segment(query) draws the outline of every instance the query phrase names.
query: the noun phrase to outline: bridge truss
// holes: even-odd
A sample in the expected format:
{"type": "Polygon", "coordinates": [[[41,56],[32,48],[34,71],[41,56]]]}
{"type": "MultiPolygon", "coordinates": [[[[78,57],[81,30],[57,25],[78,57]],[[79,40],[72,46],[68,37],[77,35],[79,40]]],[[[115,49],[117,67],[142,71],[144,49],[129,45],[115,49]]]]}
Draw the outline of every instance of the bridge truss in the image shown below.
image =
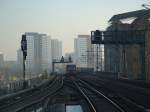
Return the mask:
{"type": "MultiPolygon", "coordinates": [[[[106,46],[109,45],[113,45],[117,47],[122,46],[122,59],[123,57],[122,65],[122,71],[125,76],[126,71],[129,71],[127,70],[126,69],[126,52],[125,47],[129,45],[131,46],[136,45],[138,45],[140,48],[140,60],[139,60],[141,67],[141,73],[139,78],[142,79],[146,79],[145,62],[145,37],[146,31],[144,30],[124,30],[120,31],[122,30],[117,31],[119,30],[113,31],[101,31],[97,30],[95,31],[91,31],[91,40],[92,44],[102,45],[106,46]]],[[[118,71],[115,72],[120,72],[118,68],[118,71]]],[[[105,49],[107,47],[104,47],[104,51],[105,49]]],[[[118,59],[121,58],[120,56],[118,59]]],[[[106,58],[108,57],[103,57],[106,58]]],[[[113,62],[112,64],[114,64],[113,62]]],[[[106,68],[106,65],[105,66],[106,68]]],[[[106,71],[107,73],[107,70],[106,71]]]]}

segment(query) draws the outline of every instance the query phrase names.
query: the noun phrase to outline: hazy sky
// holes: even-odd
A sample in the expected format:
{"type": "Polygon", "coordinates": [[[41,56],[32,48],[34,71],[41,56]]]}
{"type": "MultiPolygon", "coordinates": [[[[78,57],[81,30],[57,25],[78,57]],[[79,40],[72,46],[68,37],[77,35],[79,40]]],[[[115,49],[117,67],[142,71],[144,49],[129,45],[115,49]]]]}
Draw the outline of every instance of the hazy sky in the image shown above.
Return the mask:
{"type": "Polygon", "coordinates": [[[57,38],[63,41],[64,50],[65,52],[69,52],[73,51],[73,44],[74,38],[76,38],[78,34],[90,34],[91,29],[92,30],[99,29],[104,29],[108,26],[107,22],[110,18],[112,16],[115,14],[131,11],[142,9],[141,4],[145,3],[149,0],[0,0],[0,52],[3,52],[5,55],[5,59],[9,60],[16,59],[16,51],[20,46],[21,35],[25,32],[35,32],[48,33],[53,38],[57,38]]]}

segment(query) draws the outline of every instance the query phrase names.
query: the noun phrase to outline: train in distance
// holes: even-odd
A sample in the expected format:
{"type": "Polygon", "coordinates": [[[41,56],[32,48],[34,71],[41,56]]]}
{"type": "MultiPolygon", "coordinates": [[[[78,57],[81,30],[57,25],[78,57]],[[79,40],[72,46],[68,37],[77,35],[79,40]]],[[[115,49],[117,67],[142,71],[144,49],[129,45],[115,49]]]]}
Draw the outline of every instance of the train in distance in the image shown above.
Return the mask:
{"type": "Polygon", "coordinates": [[[76,72],[76,65],[74,64],[68,64],[70,65],[66,65],[66,71],[68,75],[74,75],[76,72]]]}

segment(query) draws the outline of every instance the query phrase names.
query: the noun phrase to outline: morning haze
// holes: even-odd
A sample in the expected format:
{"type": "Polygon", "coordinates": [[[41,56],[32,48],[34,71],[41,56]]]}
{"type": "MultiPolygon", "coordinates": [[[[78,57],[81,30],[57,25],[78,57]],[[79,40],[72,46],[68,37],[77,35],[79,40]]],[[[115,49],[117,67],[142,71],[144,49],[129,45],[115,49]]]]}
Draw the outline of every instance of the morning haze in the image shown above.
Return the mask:
{"type": "Polygon", "coordinates": [[[53,38],[57,38],[63,41],[64,51],[65,52],[69,52],[73,51],[73,44],[74,38],[76,38],[78,34],[90,34],[91,29],[92,30],[99,29],[104,29],[108,26],[107,22],[112,15],[119,13],[137,10],[142,9],[141,4],[148,2],[145,0],[92,0],[0,0],[0,51],[4,53],[5,55],[5,59],[8,60],[15,60],[16,58],[16,51],[20,46],[21,35],[25,32],[35,32],[48,33],[53,38]]]}

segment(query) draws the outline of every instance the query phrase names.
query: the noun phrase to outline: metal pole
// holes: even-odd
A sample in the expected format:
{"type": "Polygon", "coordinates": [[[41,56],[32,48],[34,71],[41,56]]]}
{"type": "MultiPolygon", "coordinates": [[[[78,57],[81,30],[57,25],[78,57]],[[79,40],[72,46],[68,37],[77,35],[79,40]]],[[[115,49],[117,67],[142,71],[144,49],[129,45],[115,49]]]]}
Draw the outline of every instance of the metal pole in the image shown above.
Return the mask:
{"type": "Polygon", "coordinates": [[[96,59],[97,58],[96,62],[97,62],[96,66],[96,70],[98,73],[98,46],[97,44],[96,51],[96,57],[97,55],[96,59]]]}
{"type": "Polygon", "coordinates": [[[101,65],[101,71],[103,71],[103,58],[102,47],[103,46],[99,45],[100,53],[100,57],[101,63],[100,61],[101,65]]]}
{"type": "Polygon", "coordinates": [[[125,45],[123,45],[123,76],[126,77],[127,77],[126,70],[126,56],[125,45]]]}
{"type": "Polygon", "coordinates": [[[146,76],[145,67],[145,44],[144,44],[142,45],[141,46],[141,77],[139,77],[143,80],[146,80],[146,76]]]}
{"type": "Polygon", "coordinates": [[[52,73],[54,73],[55,69],[54,71],[55,65],[55,64],[56,63],[52,62],[52,73]]]}
{"type": "Polygon", "coordinates": [[[25,62],[27,54],[27,44],[26,35],[22,35],[21,45],[21,49],[23,54],[23,88],[24,90],[27,86],[26,80],[25,77],[26,79],[25,74],[25,62]]]}
{"type": "Polygon", "coordinates": [[[34,110],[32,111],[37,112],[36,109],[36,105],[33,106],[34,110]]]}
{"type": "Polygon", "coordinates": [[[111,63],[112,59],[111,61],[112,56],[112,52],[110,48],[110,45],[109,47],[109,68],[108,72],[109,72],[113,71],[110,69],[112,68],[111,65],[112,67],[111,63]]]}
{"type": "Polygon", "coordinates": [[[25,71],[25,57],[23,55],[23,89],[27,88],[26,87],[26,83],[25,74],[26,76],[25,71]]]}

